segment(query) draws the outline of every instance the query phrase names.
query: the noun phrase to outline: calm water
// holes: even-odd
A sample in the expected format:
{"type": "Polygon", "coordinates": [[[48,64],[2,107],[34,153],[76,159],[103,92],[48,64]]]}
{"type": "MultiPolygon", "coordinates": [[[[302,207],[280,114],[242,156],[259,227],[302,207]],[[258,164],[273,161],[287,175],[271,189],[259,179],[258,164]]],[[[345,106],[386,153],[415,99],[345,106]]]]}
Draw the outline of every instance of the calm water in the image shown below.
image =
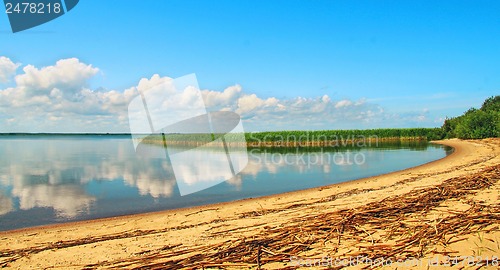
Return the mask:
{"type": "MultiPolygon", "coordinates": [[[[47,224],[114,216],[213,203],[272,194],[326,185],[403,169],[442,158],[451,152],[450,148],[426,143],[416,144],[392,143],[369,147],[350,147],[322,149],[254,149],[248,151],[248,164],[241,173],[227,181],[198,192],[181,197],[170,162],[167,158],[137,156],[129,136],[1,136],[0,144],[0,230],[6,230],[47,224]]],[[[240,155],[247,155],[242,150],[240,155]]],[[[201,169],[204,164],[198,164],[201,169]]]]}

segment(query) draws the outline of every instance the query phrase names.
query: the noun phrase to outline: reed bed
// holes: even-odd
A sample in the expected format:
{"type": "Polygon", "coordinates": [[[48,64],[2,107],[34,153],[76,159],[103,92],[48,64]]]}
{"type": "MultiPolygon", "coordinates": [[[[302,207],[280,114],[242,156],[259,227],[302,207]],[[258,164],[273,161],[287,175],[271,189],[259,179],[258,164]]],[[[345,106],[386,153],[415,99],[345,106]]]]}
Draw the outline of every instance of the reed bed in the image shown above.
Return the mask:
{"type": "MultiPolygon", "coordinates": [[[[190,146],[194,147],[207,144],[218,145],[225,143],[236,146],[261,147],[339,147],[352,146],[363,147],[381,142],[414,141],[425,141],[443,139],[441,128],[404,128],[402,129],[378,129],[356,130],[325,130],[303,131],[275,131],[263,132],[231,133],[224,134],[216,133],[211,134],[203,133],[173,134],[165,134],[166,144],[174,146],[190,146]],[[215,139],[224,138],[224,142],[214,142],[215,139]]],[[[164,136],[159,134],[154,134],[143,138],[143,143],[163,145],[164,136]]]]}

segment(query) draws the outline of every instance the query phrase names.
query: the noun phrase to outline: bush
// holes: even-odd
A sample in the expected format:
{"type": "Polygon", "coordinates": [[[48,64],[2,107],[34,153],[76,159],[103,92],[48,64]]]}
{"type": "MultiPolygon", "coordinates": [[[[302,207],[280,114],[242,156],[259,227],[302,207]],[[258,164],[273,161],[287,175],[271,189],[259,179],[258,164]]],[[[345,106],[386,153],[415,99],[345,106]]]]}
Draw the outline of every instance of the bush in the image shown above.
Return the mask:
{"type": "Polygon", "coordinates": [[[443,137],[449,138],[453,138],[455,137],[463,139],[479,139],[491,137],[500,137],[500,96],[487,98],[480,109],[471,108],[461,116],[453,118],[446,119],[442,127],[443,137]]]}

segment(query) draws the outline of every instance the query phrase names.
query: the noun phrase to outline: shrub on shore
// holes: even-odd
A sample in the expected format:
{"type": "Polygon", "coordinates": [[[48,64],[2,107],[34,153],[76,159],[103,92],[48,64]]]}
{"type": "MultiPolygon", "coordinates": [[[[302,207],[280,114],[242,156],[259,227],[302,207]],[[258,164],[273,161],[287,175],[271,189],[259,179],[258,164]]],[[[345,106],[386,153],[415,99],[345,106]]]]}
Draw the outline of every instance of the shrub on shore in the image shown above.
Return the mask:
{"type": "Polygon", "coordinates": [[[495,96],[486,99],[480,109],[471,108],[462,115],[457,117],[446,119],[442,127],[445,138],[475,139],[479,139],[493,137],[500,137],[500,96],[495,96]]]}

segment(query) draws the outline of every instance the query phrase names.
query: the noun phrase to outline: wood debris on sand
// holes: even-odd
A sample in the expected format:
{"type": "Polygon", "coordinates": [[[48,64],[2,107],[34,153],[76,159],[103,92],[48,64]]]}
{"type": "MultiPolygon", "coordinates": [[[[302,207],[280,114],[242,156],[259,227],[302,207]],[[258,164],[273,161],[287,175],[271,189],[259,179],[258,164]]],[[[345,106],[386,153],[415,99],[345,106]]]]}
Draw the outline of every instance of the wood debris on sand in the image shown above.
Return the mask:
{"type": "MultiPolygon", "coordinates": [[[[143,251],[120,261],[105,261],[95,264],[81,265],[86,269],[102,268],[113,269],[123,268],[142,269],[166,269],[247,268],[265,268],[267,263],[282,262],[285,268],[295,269],[290,265],[285,264],[293,257],[300,257],[307,253],[307,258],[321,258],[326,255],[335,258],[344,258],[358,256],[374,260],[378,258],[401,260],[412,258],[421,258],[429,254],[446,254],[453,251],[439,251],[432,247],[439,246],[446,247],[473,233],[499,231],[500,217],[500,204],[484,204],[466,197],[490,188],[500,180],[500,165],[488,167],[477,173],[448,179],[438,185],[413,190],[404,194],[386,198],[351,209],[331,209],[317,214],[305,213],[278,226],[269,227],[259,223],[259,231],[250,237],[233,238],[217,243],[208,243],[195,246],[169,245],[159,248],[143,251]],[[444,215],[437,216],[429,214],[436,210],[448,200],[460,200],[469,207],[465,211],[449,211],[444,215]]],[[[166,228],[162,230],[140,230],[97,237],[56,242],[48,245],[15,250],[0,250],[0,266],[7,266],[12,262],[24,257],[47,250],[58,249],[99,242],[168,232],[173,228],[166,228]]],[[[225,230],[212,232],[213,236],[228,234],[242,228],[232,228],[225,230]]],[[[263,209],[258,215],[270,214],[263,209]]],[[[253,211],[248,216],[256,215],[253,211]]]]}

